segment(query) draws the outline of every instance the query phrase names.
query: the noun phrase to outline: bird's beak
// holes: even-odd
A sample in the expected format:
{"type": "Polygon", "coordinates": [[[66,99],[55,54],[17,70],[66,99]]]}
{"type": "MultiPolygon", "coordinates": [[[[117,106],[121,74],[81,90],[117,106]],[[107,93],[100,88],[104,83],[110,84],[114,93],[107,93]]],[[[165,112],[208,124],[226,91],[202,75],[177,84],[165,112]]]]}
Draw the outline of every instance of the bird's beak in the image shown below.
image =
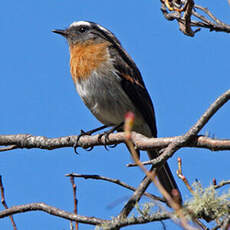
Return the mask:
{"type": "Polygon", "coordinates": [[[59,34],[65,37],[67,37],[68,33],[68,31],[64,30],[54,29],[56,30],[52,30],[52,32],[59,34]]]}

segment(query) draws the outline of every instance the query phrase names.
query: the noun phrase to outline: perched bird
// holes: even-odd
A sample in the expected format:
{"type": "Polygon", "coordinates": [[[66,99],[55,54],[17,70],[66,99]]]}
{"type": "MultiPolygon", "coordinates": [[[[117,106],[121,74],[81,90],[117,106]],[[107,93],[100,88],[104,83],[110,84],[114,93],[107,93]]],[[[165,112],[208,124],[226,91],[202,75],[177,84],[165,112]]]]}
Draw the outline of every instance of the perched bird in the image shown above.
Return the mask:
{"type": "MultiPolygon", "coordinates": [[[[116,127],[123,123],[125,114],[129,111],[135,113],[135,120],[133,130],[148,137],[157,137],[157,131],[154,110],[152,102],[144,83],[140,72],[132,59],[123,48],[120,42],[113,33],[100,25],[93,22],[83,21],[72,22],[68,29],[62,30],[54,30],[53,32],[57,33],[65,37],[68,41],[70,53],[70,71],[78,93],[85,104],[96,118],[102,123],[107,126],[116,127]]],[[[172,190],[175,189],[179,192],[178,187],[166,162],[157,172],[158,179],[169,194],[172,194],[172,190]]],[[[147,151],[151,160],[157,156],[157,151],[147,151]]]]}

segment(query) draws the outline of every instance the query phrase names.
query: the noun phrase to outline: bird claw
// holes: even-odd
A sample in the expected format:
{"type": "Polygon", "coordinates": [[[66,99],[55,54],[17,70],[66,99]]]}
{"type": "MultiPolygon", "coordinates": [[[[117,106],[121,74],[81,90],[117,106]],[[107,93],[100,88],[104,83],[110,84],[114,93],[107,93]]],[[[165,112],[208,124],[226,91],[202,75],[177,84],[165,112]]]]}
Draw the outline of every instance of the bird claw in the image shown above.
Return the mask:
{"type": "MultiPolygon", "coordinates": [[[[73,147],[74,148],[74,152],[77,154],[79,154],[77,151],[79,141],[81,137],[87,135],[91,135],[92,134],[91,131],[85,132],[85,131],[81,129],[80,132],[80,134],[79,134],[75,143],[73,147]]],[[[87,148],[86,150],[88,151],[87,148]]],[[[91,148],[90,150],[92,150],[91,148]]]]}
{"type": "Polygon", "coordinates": [[[109,145],[108,144],[109,148],[114,148],[118,145],[116,144],[111,144],[113,145],[109,145]]]}
{"type": "Polygon", "coordinates": [[[78,143],[77,140],[75,144],[74,142],[74,146],[73,146],[75,154],[79,155],[79,153],[77,152],[78,144],[78,143]]]}
{"type": "MultiPolygon", "coordinates": [[[[76,142],[73,147],[74,149],[74,151],[78,156],[79,154],[77,151],[78,146],[76,142]]],[[[92,145],[91,147],[85,148],[83,148],[87,151],[89,151],[93,150],[94,147],[92,145]]]]}
{"type": "Polygon", "coordinates": [[[92,146],[84,149],[87,151],[92,151],[94,147],[92,146]]]}
{"type": "Polygon", "coordinates": [[[98,141],[101,141],[102,136],[106,136],[103,138],[105,138],[104,143],[104,147],[108,152],[109,150],[107,146],[109,146],[109,148],[113,148],[116,147],[117,144],[110,145],[106,144],[109,142],[109,135],[115,131],[116,131],[123,125],[123,121],[122,123],[110,129],[111,130],[106,131],[98,136],[98,141]]]}
{"type": "MultiPolygon", "coordinates": [[[[78,144],[81,137],[87,135],[89,136],[95,132],[96,132],[107,127],[105,124],[104,126],[102,126],[98,128],[91,130],[90,130],[86,132],[85,131],[81,129],[76,141],[73,147],[74,148],[74,152],[77,154],[79,154],[77,151],[78,146],[79,146],[78,144]]],[[[85,148],[86,151],[90,151],[95,147],[91,146],[93,147],[85,148]]]]}
{"type": "Polygon", "coordinates": [[[102,136],[105,136],[105,140],[103,144],[104,147],[108,152],[109,150],[107,146],[107,142],[109,142],[109,137],[108,137],[110,133],[111,130],[107,131],[103,132],[105,133],[99,134],[98,139],[98,141],[103,142],[101,140],[102,136]]]}

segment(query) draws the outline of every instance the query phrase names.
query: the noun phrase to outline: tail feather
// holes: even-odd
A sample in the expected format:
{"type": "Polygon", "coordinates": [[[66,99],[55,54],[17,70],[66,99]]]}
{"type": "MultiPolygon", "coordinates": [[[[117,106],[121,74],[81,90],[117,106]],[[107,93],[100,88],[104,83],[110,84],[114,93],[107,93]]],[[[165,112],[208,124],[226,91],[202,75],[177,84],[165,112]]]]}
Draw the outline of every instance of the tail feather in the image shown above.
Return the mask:
{"type": "MultiPolygon", "coordinates": [[[[162,167],[157,170],[157,176],[159,181],[166,191],[172,196],[173,196],[173,190],[175,190],[175,188],[178,192],[178,200],[181,204],[182,202],[182,198],[178,187],[173,176],[171,171],[167,162],[165,164],[161,166],[162,167]]],[[[157,153],[152,151],[148,151],[149,158],[152,159],[156,157],[157,155],[157,153]]]]}

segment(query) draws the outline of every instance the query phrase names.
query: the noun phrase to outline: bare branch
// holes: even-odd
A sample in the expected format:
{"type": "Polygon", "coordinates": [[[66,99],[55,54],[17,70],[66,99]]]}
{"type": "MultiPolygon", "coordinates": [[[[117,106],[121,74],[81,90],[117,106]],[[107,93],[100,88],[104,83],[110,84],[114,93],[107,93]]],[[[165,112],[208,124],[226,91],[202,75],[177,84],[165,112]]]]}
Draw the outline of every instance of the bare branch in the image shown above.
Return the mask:
{"type": "Polygon", "coordinates": [[[93,217],[89,217],[77,215],[48,205],[44,203],[32,203],[30,204],[20,205],[9,208],[0,212],[0,218],[2,218],[16,214],[33,211],[42,211],[55,216],[63,218],[68,220],[75,221],[86,224],[95,225],[105,225],[109,227],[108,229],[114,229],[117,227],[115,226],[124,227],[130,225],[147,223],[157,221],[169,219],[169,218],[171,214],[167,212],[160,212],[153,214],[149,216],[133,217],[126,219],[109,220],[105,220],[93,217]]]}
{"type": "Polygon", "coordinates": [[[180,21],[178,21],[180,29],[183,33],[189,36],[192,36],[193,37],[195,33],[193,31],[191,27],[191,20],[192,12],[194,5],[194,1],[192,0],[188,0],[185,6],[184,14],[182,18],[183,19],[183,23],[180,21]]]}
{"type": "MultiPolygon", "coordinates": [[[[13,142],[14,148],[4,148],[2,152],[14,149],[18,149],[27,148],[25,149],[37,148],[51,150],[68,147],[73,147],[78,136],[70,136],[55,138],[48,138],[44,136],[35,136],[24,134],[18,134],[14,135],[0,135],[0,146],[12,146],[13,142]]],[[[168,137],[162,138],[149,138],[135,132],[132,132],[132,139],[134,144],[136,148],[142,150],[159,149],[167,147],[171,143],[176,141],[183,136],[168,137]]],[[[211,138],[204,136],[194,136],[193,139],[188,142],[183,144],[183,147],[199,148],[208,149],[212,151],[219,151],[230,150],[230,139],[221,139],[211,138]]],[[[93,136],[85,136],[81,137],[78,143],[79,147],[88,148],[94,146],[104,146],[105,142],[104,135],[99,141],[98,139],[99,135],[95,135],[93,136]]],[[[109,134],[109,140],[105,143],[109,145],[123,143],[125,139],[124,131],[119,133],[109,134]]]]}
{"type": "MultiPolygon", "coordinates": [[[[145,150],[156,148],[163,148],[174,145],[186,147],[193,147],[206,148],[212,150],[225,150],[230,149],[230,140],[220,140],[196,136],[198,133],[208,121],[217,111],[220,108],[230,99],[230,90],[228,90],[215,101],[208,109],[191,129],[183,136],[174,137],[170,138],[147,138],[140,134],[136,134],[135,132],[132,132],[132,140],[135,145],[138,149],[145,150]]],[[[98,135],[90,136],[82,136],[79,140],[78,136],[71,136],[56,138],[49,138],[42,136],[33,136],[28,134],[6,135],[0,135],[0,146],[11,146],[2,150],[7,150],[19,148],[37,148],[50,150],[59,148],[68,147],[74,147],[78,142],[78,146],[85,148],[93,147],[98,145],[113,144],[118,144],[125,141],[125,134],[122,132],[115,134],[111,133],[109,136],[109,140],[105,140],[105,136],[98,135]]]]}
{"type": "MultiPolygon", "coordinates": [[[[70,174],[65,175],[67,176],[71,176],[80,178],[89,179],[102,180],[114,183],[115,184],[119,185],[130,190],[135,191],[136,191],[136,188],[125,183],[117,179],[114,179],[98,175],[81,174],[72,173],[70,174]]],[[[159,200],[157,201],[165,202],[165,200],[159,197],[149,193],[145,192],[143,195],[150,198],[154,200],[159,200]]]]}
{"type": "MultiPolygon", "coordinates": [[[[0,174],[0,185],[1,197],[1,201],[5,209],[8,209],[8,206],[5,199],[4,188],[2,181],[2,177],[0,174]]],[[[13,216],[10,215],[9,217],[10,219],[14,230],[18,230],[17,229],[13,216]]]]}
{"type": "Polygon", "coordinates": [[[226,185],[229,185],[230,184],[230,180],[226,181],[223,181],[219,183],[219,184],[214,186],[215,189],[218,189],[226,185]]]}
{"type": "Polygon", "coordinates": [[[165,18],[170,21],[175,20],[178,22],[180,30],[186,35],[189,36],[193,37],[195,33],[199,31],[201,27],[206,28],[207,28],[211,31],[221,32],[225,32],[230,33],[230,25],[224,23],[212,14],[208,9],[198,5],[194,4],[194,0],[189,0],[179,1],[179,9],[178,6],[178,0],[171,0],[169,5],[167,0],[161,0],[162,4],[161,10],[165,18]],[[197,27],[199,28],[195,30],[193,32],[191,27],[197,27]],[[198,21],[192,20],[192,18],[196,18],[201,21],[198,21]],[[201,14],[197,12],[197,10],[204,14],[205,15],[201,15],[201,14]]]}
{"type": "MultiPolygon", "coordinates": [[[[194,147],[205,148],[209,149],[213,151],[218,150],[230,150],[230,140],[220,140],[197,136],[198,133],[208,121],[217,111],[220,108],[230,99],[230,90],[228,90],[215,101],[208,109],[191,129],[183,136],[174,137],[170,138],[147,138],[140,134],[132,132],[132,140],[136,148],[143,150],[147,150],[151,149],[158,148],[158,149],[167,147],[168,149],[175,145],[176,145],[175,151],[179,147],[194,147]]],[[[49,138],[42,136],[33,136],[28,134],[6,135],[0,135],[0,146],[8,146],[8,148],[3,148],[0,150],[4,151],[19,148],[37,148],[50,150],[59,148],[68,147],[76,147],[76,142],[80,146],[84,148],[88,148],[93,147],[99,145],[107,145],[118,144],[125,141],[125,134],[123,132],[115,134],[111,133],[108,140],[103,136],[99,134],[92,136],[81,136],[80,140],[77,136],[71,136],[56,138],[49,138]]]]}
{"type": "Polygon", "coordinates": [[[118,221],[114,221],[109,225],[107,226],[109,227],[104,229],[112,230],[116,230],[122,227],[139,224],[143,224],[152,222],[161,221],[169,219],[172,214],[167,212],[158,212],[148,216],[133,217],[122,219],[118,219],[118,221]]]}
{"type": "MultiPolygon", "coordinates": [[[[160,165],[162,164],[176,152],[177,150],[185,145],[190,142],[194,142],[194,139],[199,132],[205,125],[214,114],[230,99],[230,89],[223,94],[215,100],[215,101],[200,118],[185,134],[184,136],[177,137],[176,139],[167,146],[161,155],[150,161],[156,166],[160,165]]],[[[131,164],[128,166],[136,166],[136,164],[131,164]]],[[[142,164],[146,164],[145,162],[142,164]]]]}
{"type": "Polygon", "coordinates": [[[9,208],[0,212],[0,218],[2,218],[15,214],[33,211],[43,211],[51,215],[57,216],[68,220],[75,221],[82,223],[93,225],[101,225],[101,224],[109,222],[108,220],[105,220],[93,217],[88,217],[77,215],[73,213],[68,212],[48,205],[44,203],[32,203],[30,204],[20,205],[9,208]]]}
{"type": "MultiPolygon", "coordinates": [[[[76,197],[76,185],[74,181],[74,177],[72,176],[70,176],[70,181],[72,186],[73,192],[74,207],[74,212],[77,216],[78,212],[77,207],[78,201],[76,197]]],[[[78,230],[79,228],[78,222],[75,222],[75,230],[78,230]]]]}
{"type": "Polygon", "coordinates": [[[6,147],[0,148],[0,152],[2,152],[11,150],[19,148],[16,146],[18,145],[11,145],[6,147]]]}
{"type": "Polygon", "coordinates": [[[196,10],[197,9],[200,9],[201,10],[205,13],[214,21],[218,24],[225,26],[229,27],[227,26],[230,26],[226,24],[221,21],[214,16],[208,9],[198,5],[195,5],[196,10]]]}
{"type": "MultiPolygon", "coordinates": [[[[139,201],[141,197],[144,193],[145,191],[148,187],[151,182],[151,179],[147,177],[145,177],[140,184],[129,200],[124,207],[120,213],[118,217],[119,219],[123,219],[127,217],[135,206],[138,201],[139,201]]],[[[150,170],[151,171],[153,170],[153,166],[150,170]]]]}

